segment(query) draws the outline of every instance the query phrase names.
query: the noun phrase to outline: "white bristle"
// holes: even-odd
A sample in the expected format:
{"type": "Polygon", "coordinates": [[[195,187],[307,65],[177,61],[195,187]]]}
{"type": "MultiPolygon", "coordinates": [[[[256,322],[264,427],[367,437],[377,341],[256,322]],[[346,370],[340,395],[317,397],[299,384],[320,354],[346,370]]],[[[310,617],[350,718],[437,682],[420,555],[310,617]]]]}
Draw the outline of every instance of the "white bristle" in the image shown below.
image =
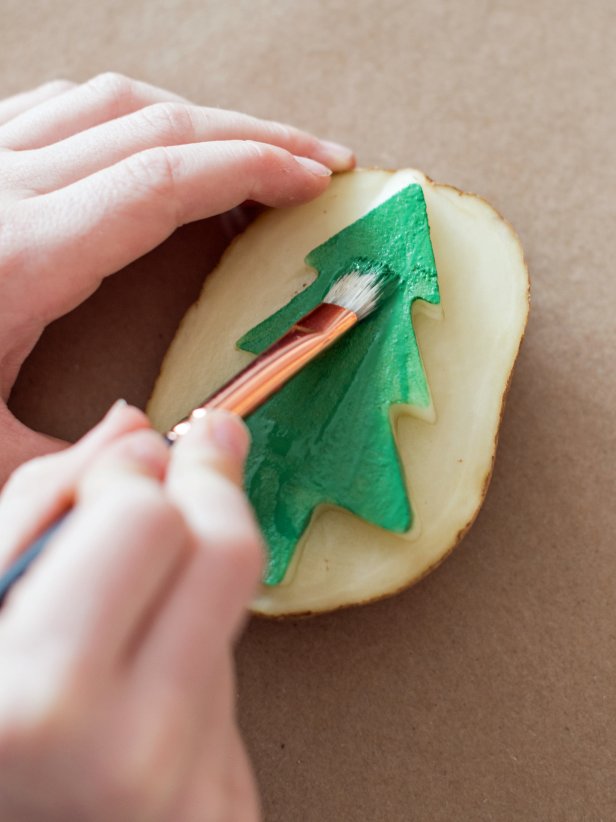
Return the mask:
{"type": "Polygon", "coordinates": [[[324,299],[326,303],[335,304],[353,311],[361,320],[375,309],[378,304],[382,289],[381,278],[376,272],[361,272],[355,271],[340,277],[332,286],[324,299]]]}

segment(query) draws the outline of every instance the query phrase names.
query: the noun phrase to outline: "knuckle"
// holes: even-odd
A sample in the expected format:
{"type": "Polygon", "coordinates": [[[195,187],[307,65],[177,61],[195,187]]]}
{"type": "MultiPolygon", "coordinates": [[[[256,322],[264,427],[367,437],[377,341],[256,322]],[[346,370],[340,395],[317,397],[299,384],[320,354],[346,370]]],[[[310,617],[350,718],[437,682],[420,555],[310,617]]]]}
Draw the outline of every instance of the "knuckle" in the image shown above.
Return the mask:
{"type": "Polygon", "coordinates": [[[273,131],[278,140],[286,146],[293,148],[301,144],[303,151],[309,150],[316,145],[316,139],[311,139],[309,135],[305,135],[297,129],[287,124],[275,122],[272,126],[273,131]]]}
{"type": "Polygon", "coordinates": [[[291,154],[287,149],[269,144],[253,141],[245,141],[244,156],[247,183],[246,198],[270,204],[271,194],[275,193],[279,205],[282,200],[290,204],[294,202],[293,191],[293,182],[297,165],[291,154]]]}
{"type": "Polygon", "coordinates": [[[122,74],[115,72],[104,72],[90,79],[86,85],[113,110],[122,108],[124,103],[129,103],[135,97],[135,85],[134,81],[122,74]]]}
{"type": "Polygon", "coordinates": [[[294,139],[293,153],[311,157],[320,151],[321,145],[319,139],[311,135],[298,131],[294,139]]]}
{"type": "Polygon", "coordinates": [[[266,143],[250,140],[246,140],[243,144],[251,171],[254,176],[253,189],[249,194],[258,194],[263,180],[272,179],[281,174],[285,174],[291,170],[292,160],[290,152],[283,148],[266,143]]]}
{"type": "Polygon", "coordinates": [[[272,147],[267,144],[254,140],[246,140],[242,142],[242,146],[249,158],[257,162],[270,161],[270,163],[276,152],[272,150],[272,147]]]}
{"type": "Polygon", "coordinates": [[[193,142],[195,135],[195,128],[192,114],[189,107],[180,103],[166,102],[148,106],[140,111],[140,116],[147,130],[153,132],[156,138],[161,144],[176,143],[186,143],[193,142]]]}
{"type": "Polygon", "coordinates": [[[162,198],[172,198],[175,190],[177,170],[177,164],[171,152],[165,146],[160,146],[136,153],[125,161],[123,168],[129,177],[131,183],[149,195],[156,195],[162,198]]]}
{"type": "Polygon", "coordinates": [[[73,89],[76,85],[74,82],[64,79],[57,78],[59,79],[52,80],[44,84],[43,83],[43,88],[51,93],[61,93],[73,89]]]}

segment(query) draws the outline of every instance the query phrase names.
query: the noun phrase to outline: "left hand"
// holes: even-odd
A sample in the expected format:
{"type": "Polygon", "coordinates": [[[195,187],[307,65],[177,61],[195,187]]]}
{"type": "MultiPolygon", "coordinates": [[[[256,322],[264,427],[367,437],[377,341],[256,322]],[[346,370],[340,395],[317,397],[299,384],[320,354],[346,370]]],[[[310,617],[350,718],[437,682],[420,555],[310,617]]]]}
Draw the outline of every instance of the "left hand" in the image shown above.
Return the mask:
{"type": "Polygon", "coordinates": [[[80,85],[60,81],[0,102],[0,449],[0,483],[17,464],[32,456],[60,448],[64,444],[26,429],[7,410],[6,401],[20,368],[47,324],[77,306],[97,289],[102,280],[158,245],[180,225],[227,211],[249,199],[273,207],[307,201],[325,190],[332,170],[350,169],[355,162],[351,151],[284,124],[261,120],[234,112],[196,106],[170,92],[115,74],[104,74],[80,85]]]}

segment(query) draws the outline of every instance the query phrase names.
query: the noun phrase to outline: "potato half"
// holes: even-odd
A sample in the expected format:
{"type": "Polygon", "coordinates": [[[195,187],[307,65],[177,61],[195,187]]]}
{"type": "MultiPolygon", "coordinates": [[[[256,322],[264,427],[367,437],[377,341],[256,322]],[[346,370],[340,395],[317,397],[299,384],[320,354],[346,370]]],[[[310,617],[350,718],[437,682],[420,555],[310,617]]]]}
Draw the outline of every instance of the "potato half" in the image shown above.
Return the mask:
{"type": "Polygon", "coordinates": [[[397,592],[422,578],[454,548],[475,519],[489,484],[505,396],[527,319],[529,282],[522,250],[513,229],[483,199],[431,181],[418,171],[359,170],[334,177],[326,193],[307,205],[265,213],[232,243],[216,270],[208,277],[199,300],[187,313],[166,356],[147,411],[156,427],[166,431],[253,357],[235,348],[236,341],[248,330],[275,311],[316,277],[303,261],[308,252],[408,184],[418,182],[424,190],[441,293],[441,307],[415,302],[412,318],[432,396],[430,410],[402,406],[392,408],[392,418],[414,514],[413,528],[406,534],[392,534],[364,522],[345,511],[325,506],[317,508],[283,584],[273,587],[263,586],[252,607],[258,613],[274,616],[309,614],[366,602],[397,592]]]}

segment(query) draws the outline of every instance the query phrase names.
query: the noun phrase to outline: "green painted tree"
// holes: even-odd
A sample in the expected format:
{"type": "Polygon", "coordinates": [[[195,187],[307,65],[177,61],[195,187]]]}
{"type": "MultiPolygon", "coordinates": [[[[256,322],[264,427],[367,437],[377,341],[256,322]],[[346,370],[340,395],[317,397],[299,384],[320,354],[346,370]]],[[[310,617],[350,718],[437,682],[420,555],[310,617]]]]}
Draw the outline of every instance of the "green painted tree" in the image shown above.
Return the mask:
{"type": "Polygon", "coordinates": [[[247,464],[246,487],[268,544],[269,560],[265,578],[267,585],[281,582],[295,549],[317,506],[323,503],[339,506],[380,527],[402,533],[412,525],[412,514],[391,424],[391,406],[397,404],[428,406],[430,397],[410,317],[412,304],[417,298],[438,304],[439,290],[422,187],[413,183],[309,253],[305,262],[319,273],[315,281],[280,310],[247,333],[238,343],[239,347],[256,354],[264,350],[310,310],[320,303],[336,279],[352,270],[382,270],[395,278],[396,288],[380,307],[307,367],[247,420],[254,440],[247,464]]]}

